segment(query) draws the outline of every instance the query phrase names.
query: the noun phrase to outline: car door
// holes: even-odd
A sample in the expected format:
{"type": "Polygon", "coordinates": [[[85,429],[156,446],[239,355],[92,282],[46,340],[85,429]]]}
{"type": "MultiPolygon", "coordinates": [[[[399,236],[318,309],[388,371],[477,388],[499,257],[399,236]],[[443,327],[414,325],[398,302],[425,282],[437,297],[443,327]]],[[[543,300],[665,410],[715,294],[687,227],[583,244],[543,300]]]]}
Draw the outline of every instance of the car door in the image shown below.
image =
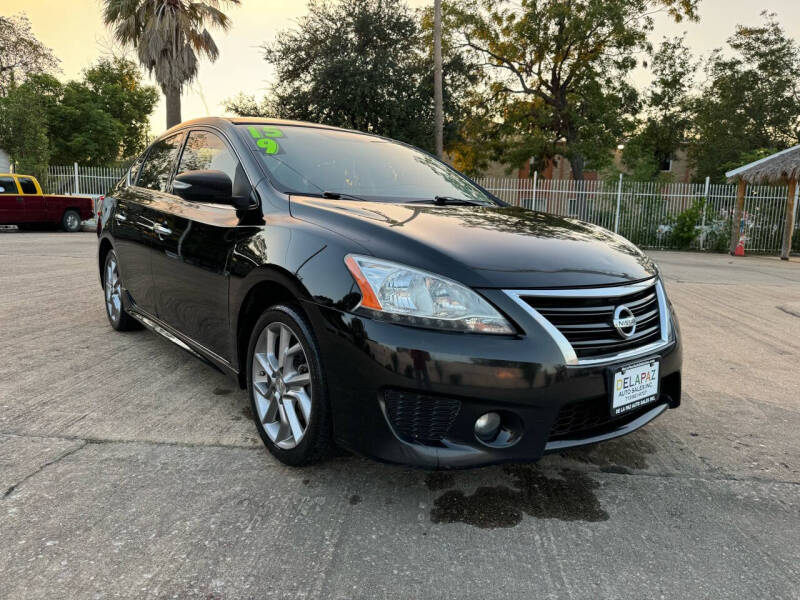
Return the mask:
{"type": "Polygon", "coordinates": [[[0,177],[0,224],[17,224],[22,222],[24,207],[24,201],[19,193],[14,176],[4,175],[0,177]]]}
{"type": "Polygon", "coordinates": [[[44,197],[39,191],[32,177],[18,176],[17,179],[23,200],[23,208],[27,222],[43,222],[48,220],[46,212],[44,197]]]}
{"type": "MultiPolygon", "coordinates": [[[[232,356],[229,331],[228,312],[229,273],[227,268],[234,237],[233,233],[239,222],[235,208],[227,205],[196,202],[165,194],[158,203],[155,230],[153,262],[153,275],[159,319],[228,362],[232,356]]],[[[236,155],[229,144],[220,134],[208,129],[194,129],[189,134],[180,159],[176,173],[199,170],[219,170],[228,174],[236,189],[246,188],[245,194],[249,193],[249,183],[236,155]]]]}
{"type": "Polygon", "coordinates": [[[155,236],[154,227],[156,211],[154,207],[167,191],[185,135],[183,132],[156,142],[151,146],[141,164],[135,163],[129,175],[129,183],[114,194],[115,206],[111,224],[121,277],[130,299],[138,309],[152,316],[157,316],[156,298],[152,274],[152,255],[155,249],[155,236]]]}

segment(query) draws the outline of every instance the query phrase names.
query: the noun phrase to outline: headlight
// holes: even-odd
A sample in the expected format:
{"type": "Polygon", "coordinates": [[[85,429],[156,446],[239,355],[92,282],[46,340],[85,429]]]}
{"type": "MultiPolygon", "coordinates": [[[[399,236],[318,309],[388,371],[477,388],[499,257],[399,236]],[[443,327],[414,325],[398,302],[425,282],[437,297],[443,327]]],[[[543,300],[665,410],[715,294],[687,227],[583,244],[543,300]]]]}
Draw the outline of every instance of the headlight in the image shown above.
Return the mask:
{"type": "Polygon", "coordinates": [[[423,271],[386,261],[358,255],[348,255],[344,260],[361,291],[363,297],[358,307],[369,312],[374,316],[410,325],[439,329],[494,334],[513,334],[514,330],[505,318],[485,300],[472,290],[454,281],[423,271]]]}

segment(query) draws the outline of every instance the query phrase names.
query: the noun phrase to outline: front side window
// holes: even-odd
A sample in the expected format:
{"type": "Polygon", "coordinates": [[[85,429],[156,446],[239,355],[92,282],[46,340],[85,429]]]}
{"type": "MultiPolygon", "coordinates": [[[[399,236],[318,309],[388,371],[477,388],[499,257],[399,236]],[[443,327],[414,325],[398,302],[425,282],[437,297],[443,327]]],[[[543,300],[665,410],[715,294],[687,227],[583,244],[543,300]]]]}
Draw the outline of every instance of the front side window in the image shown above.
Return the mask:
{"type": "Polygon", "coordinates": [[[18,182],[23,194],[34,194],[34,195],[38,193],[34,182],[31,178],[25,177],[19,177],[18,182]]]}
{"type": "Polygon", "coordinates": [[[252,151],[260,157],[270,174],[274,185],[285,193],[320,195],[324,192],[353,195],[364,199],[389,202],[429,201],[440,195],[483,203],[497,204],[494,199],[457,172],[432,156],[406,145],[370,135],[311,127],[244,124],[239,126],[249,141],[252,151]]]}
{"type": "Polygon", "coordinates": [[[221,138],[212,133],[204,131],[192,131],[189,136],[182,155],[178,170],[179,174],[187,171],[204,170],[215,170],[224,172],[233,183],[236,179],[237,169],[239,163],[237,158],[228,148],[221,138]]]}
{"type": "Polygon", "coordinates": [[[144,158],[145,154],[143,154],[135,159],[129,170],[128,175],[128,185],[137,185],[137,181],[142,165],[144,158]]]}
{"type": "Polygon", "coordinates": [[[13,177],[0,177],[0,194],[5,195],[16,194],[18,193],[16,184],[13,177]]]}
{"type": "Polygon", "coordinates": [[[184,137],[183,132],[165,139],[160,140],[152,146],[143,165],[136,186],[163,192],[167,191],[176,160],[184,137]]]}

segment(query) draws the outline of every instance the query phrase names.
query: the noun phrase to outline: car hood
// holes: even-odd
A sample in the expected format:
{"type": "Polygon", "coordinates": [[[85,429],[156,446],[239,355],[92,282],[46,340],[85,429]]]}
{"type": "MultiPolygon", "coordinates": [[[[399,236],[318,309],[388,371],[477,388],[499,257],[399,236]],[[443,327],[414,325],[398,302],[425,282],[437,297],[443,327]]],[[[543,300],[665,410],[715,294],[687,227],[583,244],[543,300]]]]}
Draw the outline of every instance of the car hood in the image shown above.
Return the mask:
{"type": "Polygon", "coordinates": [[[516,207],[415,204],[402,204],[322,199],[313,197],[291,196],[291,212],[294,217],[334,231],[356,242],[374,256],[421,268],[455,279],[473,287],[504,288],[538,288],[610,285],[642,280],[657,275],[656,266],[637,247],[620,236],[593,224],[516,207]]]}

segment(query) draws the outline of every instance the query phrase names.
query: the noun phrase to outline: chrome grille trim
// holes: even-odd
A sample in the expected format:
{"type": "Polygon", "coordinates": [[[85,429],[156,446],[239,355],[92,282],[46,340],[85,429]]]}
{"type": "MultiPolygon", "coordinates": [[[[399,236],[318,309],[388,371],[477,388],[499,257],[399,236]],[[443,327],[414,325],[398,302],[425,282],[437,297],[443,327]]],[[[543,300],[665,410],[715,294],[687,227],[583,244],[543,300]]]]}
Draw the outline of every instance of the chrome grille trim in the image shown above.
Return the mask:
{"type": "MultiPolygon", "coordinates": [[[[553,339],[561,351],[565,364],[572,366],[602,365],[635,358],[655,352],[670,344],[670,319],[666,296],[661,282],[657,277],[649,280],[628,285],[610,287],[575,289],[559,289],[503,290],[507,295],[541,326],[553,339]],[[526,297],[567,298],[586,298],[619,297],[639,293],[651,287],[655,289],[660,325],[660,339],[645,345],[610,355],[606,355],[599,357],[579,358],[572,344],[559,329],[538,311],[523,299],[526,297]]],[[[645,326],[655,317],[655,310],[652,314],[640,315],[641,322],[645,327],[644,331],[652,333],[655,328],[645,326]]],[[[632,302],[633,306],[650,301],[651,297],[632,302]]]]}

